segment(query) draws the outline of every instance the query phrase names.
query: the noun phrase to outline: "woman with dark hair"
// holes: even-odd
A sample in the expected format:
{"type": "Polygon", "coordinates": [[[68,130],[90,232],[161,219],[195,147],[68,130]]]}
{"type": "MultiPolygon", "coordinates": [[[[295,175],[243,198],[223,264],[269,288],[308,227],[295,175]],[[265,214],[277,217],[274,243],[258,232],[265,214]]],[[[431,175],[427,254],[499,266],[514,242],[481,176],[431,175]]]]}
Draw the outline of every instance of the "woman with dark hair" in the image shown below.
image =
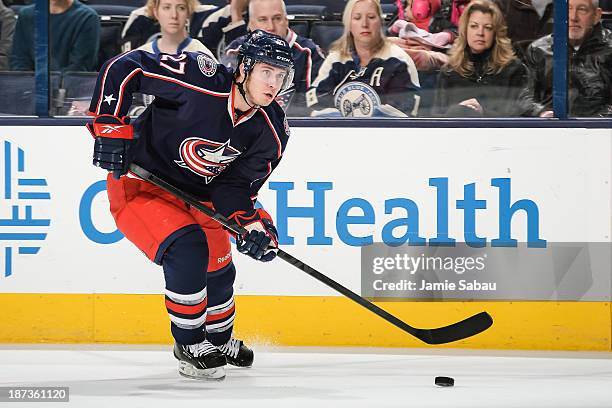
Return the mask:
{"type": "Polygon", "coordinates": [[[449,54],[449,60],[440,73],[432,112],[434,116],[459,117],[498,117],[521,116],[531,114],[531,105],[527,98],[528,70],[514,54],[503,17],[498,7],[491,0],[475,0],[469,4],[460,19],[458,36],[449,54]]]}

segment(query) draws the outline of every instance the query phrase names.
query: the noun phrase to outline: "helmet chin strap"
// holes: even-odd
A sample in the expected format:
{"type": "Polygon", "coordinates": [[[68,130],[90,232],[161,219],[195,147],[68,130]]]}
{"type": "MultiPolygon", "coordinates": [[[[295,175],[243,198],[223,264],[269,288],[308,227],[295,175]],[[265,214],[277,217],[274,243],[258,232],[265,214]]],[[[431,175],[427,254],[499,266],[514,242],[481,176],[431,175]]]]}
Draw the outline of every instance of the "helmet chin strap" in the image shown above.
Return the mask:
{"type": "Polygon", "coordinates": [[[245,101],[248,106],[253,109],[258,109],[260,106],[256,104],[252,105],[249,102],[244,85],[248,79],[248,74],[245,74],[245,78],[243,81],[239,82],[235,81],[237,87],[239,91],[239,92],[245,101]]]}

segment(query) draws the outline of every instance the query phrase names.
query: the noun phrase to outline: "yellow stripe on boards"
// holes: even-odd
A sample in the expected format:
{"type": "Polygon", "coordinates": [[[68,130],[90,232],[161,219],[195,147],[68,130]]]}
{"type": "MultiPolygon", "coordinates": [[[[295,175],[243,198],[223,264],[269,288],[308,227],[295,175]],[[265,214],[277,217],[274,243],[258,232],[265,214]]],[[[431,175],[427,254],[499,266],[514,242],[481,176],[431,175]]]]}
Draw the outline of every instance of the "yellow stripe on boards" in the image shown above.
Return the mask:
{"type": "MultiPolygon", "coordinates": [[[[169,330],[169,322],[162,295],[76,294],[6,294],[0,294],[2,309],[0,316],[0,343],[88,343],[167,344],[172,342],[169,330]]],[[[612,305],[608,302],[509,302],[505,301],[475,302],[446,301],[442,302],[397,302],[376,302],[383,308],[411,325],[425,328],[447,325],[484,310],[493,316],[495,323],[489,330],[472,338],[438,347],[504,349],[563,350],[590,350],[611,351],[612,321],[612,305]]],[[[342,297],[237,296],[236,334],[250,343],[291,346],[361,346],[384,347],[429,347],[365,309],[342,297]]]]}

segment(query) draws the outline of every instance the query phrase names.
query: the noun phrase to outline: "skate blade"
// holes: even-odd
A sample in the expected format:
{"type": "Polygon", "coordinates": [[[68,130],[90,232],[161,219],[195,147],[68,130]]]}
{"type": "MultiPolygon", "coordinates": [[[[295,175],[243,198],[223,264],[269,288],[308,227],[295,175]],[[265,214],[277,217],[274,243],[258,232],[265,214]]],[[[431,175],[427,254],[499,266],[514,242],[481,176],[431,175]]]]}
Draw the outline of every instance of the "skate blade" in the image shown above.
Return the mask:
{"type": "Polygon", "coordinates": [[[224,366],[207,369],[197,369],[192,365],[184,361],[180,361],[178,370],[180,375],[192,379],[210,381],[220,381],[224,380],[226,375],[224,366]]]}

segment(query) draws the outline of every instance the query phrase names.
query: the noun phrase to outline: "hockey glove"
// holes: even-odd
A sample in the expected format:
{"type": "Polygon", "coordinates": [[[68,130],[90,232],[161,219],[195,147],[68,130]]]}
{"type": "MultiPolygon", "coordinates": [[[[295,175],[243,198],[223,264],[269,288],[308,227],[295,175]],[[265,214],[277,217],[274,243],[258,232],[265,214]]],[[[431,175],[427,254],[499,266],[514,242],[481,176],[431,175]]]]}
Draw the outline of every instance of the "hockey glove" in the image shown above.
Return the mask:
{"type": "Polygon", "coordinates": [[[270,216],[264,209],[257,209],[250,215],[244,212],[237,213],[231,218],[239,225],[246,229],[248,233],[236,236],[236,243],[238,251],[264,263],[272,260],[277,256],[278,238],[278,234],[270,216]]]}
{"type": "Polygon", "coordinates": [[[121,175],[126,174],[133,157],[135,141],[133,135],[133,126],[128,124],[129,117],[120,118],[109,115],[100,115],[94,119],[94,123],[86,125],[95,140],[94,144],[93,161],[94,166],[100,167],[112,172],[115,179],[119,179],[121,175]]]}

